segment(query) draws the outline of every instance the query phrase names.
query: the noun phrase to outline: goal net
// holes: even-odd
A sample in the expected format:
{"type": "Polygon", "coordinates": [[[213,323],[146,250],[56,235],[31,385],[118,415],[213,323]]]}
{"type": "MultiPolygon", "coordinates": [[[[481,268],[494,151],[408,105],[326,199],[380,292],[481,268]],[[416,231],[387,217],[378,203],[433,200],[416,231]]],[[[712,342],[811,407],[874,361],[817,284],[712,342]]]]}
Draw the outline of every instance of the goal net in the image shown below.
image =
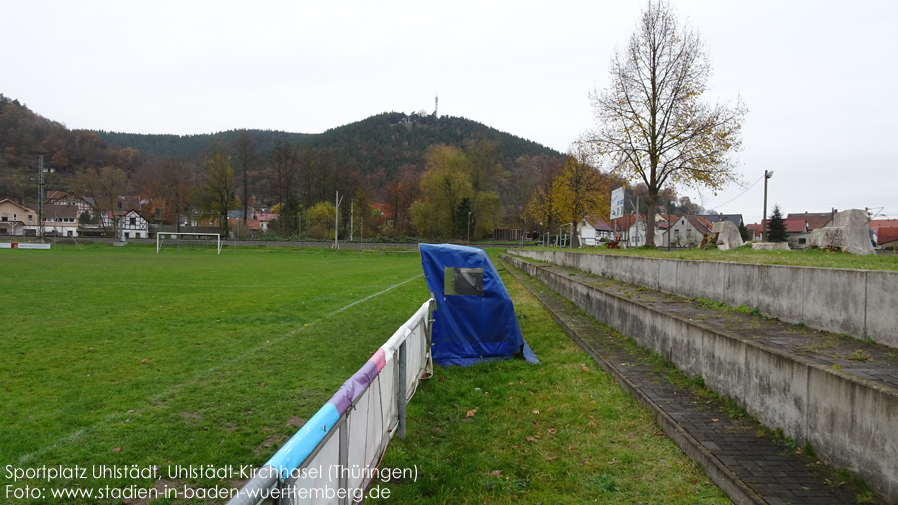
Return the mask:
{"type": "Polygon", "coordinates": [[[215,233],[165,232],[157,233],[157,254],[164,248],[173,248],[202,249],[215,248],[218,254],[221,254],[222,244],[220,234],[215,233]]]}

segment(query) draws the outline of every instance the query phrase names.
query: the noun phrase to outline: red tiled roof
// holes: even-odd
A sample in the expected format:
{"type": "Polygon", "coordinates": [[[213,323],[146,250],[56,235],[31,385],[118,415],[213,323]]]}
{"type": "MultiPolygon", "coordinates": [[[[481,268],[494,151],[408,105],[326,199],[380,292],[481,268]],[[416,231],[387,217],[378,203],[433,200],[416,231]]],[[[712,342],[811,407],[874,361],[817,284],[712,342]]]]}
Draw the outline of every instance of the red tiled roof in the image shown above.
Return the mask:
{"type": "Polygon", "coordinates": [[[711,230],[713,225],[706,219],[701,217],[690,215],[684,216],[689,222],[699,233],[704,234],[709,233],[711,230]]]}
{"type": "MultiPolygon", "coordinates": [[[[626,230],[636,222],[636,217],[632,214],[626,214],[620,218],[613,219],[610,225],[612,229],[621,230],[626,230]]],[[[639,220],[644,222],[644,218],[639,220]]]]}
{"type": "Polygon", "coordinates": [[[884,227],[891,228],[898,227],[898,219],[874,219],[869,222],[869,230],[877,230],[884,227]]]}
{"type": "Polygon", "coordinates": [[[806,221],[808,231],[824,227],[831,221],[833,216],[832,213],[791,213],[786,216],[786,219],[802,219],[806,221]]]}
{"type": "Polygon", "coordinates": [[[258,221],[263,222],[268,221],[272,221],[278,219],[279,214],[265,213],[258,213],[256,216],[258,221]]]}
{"type": "MultiPolygon", "coordinates": [[[[247,219],[246,222],[246,227],[250,230],[260,230],[261,226],[258,219],[247,219]]],[[[228,224],[230,229],[236,230],[239,222],[239,227],[243,227],[242,219],[228,219],[228,224]]]]}
{"type": "Polygon", "coordinates": [[[829,224],[832,220],[832,216],[822,217],[810,217],[806,219],[808,230],[812,230],[822,228],[829,224]]]}
{"type": "Polygon", "coordinates": [[[593,228],[599,231],[614,231],[608,224],[594,216],[588,215],[583,218],[590,224],[593,228]]]}
{"type": "Polygon", "coordinates": [[[44,204],[44,214],[45,218],[53,217],[60,218],[73,218],[77,219],[79,217],[78,212],[78,207],[66,205],[44,204]]]}
{"type": "MultiPolygon", "coordinates": [[[[807,231],[807,221],[803,218],[786,218],[784,220],[785,228],[787,233],[803,233],[807,231]]],[[[768,227],[770,226],[768,220],[768,227]]]]}

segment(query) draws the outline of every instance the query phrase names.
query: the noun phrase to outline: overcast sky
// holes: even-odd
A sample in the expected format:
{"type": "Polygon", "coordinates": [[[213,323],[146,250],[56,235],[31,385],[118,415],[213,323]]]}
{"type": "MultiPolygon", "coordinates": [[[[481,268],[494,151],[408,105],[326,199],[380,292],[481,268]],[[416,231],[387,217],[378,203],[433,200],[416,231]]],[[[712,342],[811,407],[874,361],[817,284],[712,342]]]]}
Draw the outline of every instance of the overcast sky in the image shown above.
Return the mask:
{"type": "MultiPolygon", "coordinates": [[[[625,45],[645,4],[642,0],[526,2],[164,2],[22,1],[0,0],[2,62],[0,66],[0,93],[20,100],[36,112],[69,127],[139,133],[195,134],[249,128],[316,133],[387,111],[433,111],[435,95],[439,94],[439,114],[465,117],[563,151],[594,123],[588,92],[605,87],[612,52],[625,45]]],[[[764,169],[776,171],[768,186],[768,214],[775,202],[787,213],[869,207],[898,218],[898,157],[892,124],[898,116],[896,55],[898,51],[898,1],[744,1],[680,0],[673,2],[682,20],[699,30],[709,49],[714,71],[706,101],[734,102],[739,95],[750,110],[745,122],[740,172],[746,185],[727,187],[724,191],[682,192],[723,213],[742,213],[747,223],[761,221],[763,182],[764,169]]]]}

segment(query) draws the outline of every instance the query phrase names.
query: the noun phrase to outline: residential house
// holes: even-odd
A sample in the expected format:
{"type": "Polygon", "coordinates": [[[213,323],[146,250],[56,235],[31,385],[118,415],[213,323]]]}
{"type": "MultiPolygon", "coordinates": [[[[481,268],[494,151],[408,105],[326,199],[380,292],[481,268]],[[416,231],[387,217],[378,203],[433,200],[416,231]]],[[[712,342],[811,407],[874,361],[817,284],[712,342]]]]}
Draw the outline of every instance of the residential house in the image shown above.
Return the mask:
{"type": "Polygon", "coordinates": [[[691,215],[685,215],[679,217],[670,227],[669,231],[673,247],[693,247],[701,243],[703,236],[711,232],[713,224],[705,218],[691,215]]]}
{"type": "MultiPolygon", "coordinates": [[[[790,248],[802,249],[807,247],[810,232],[806,218],[785,218],[784,221],[785,229],[788,236],[788,240],[790,248]]],[[[768,228],[769,226],[769,219],[768,221],[768,228]]]]}
{"type": "Polygon", "coordinates": [[[871,239],[878,245],[882,245],[882,241],[879,238],[879,230],[882,228],[898,228],[898,219],[872,219],[868,224],[871,235],[871,239]]]}
{"type": "Polygon", "coordinates": [[[833,212],[819,213],[791,213],[786,216],[786,230],[789,235],[789,243],[791,248],[803,249],[807,247],[810,234],[813,230],[829,226],[833,218],[833,212]]]}
{"type": "Polygon", "coordinates": [[[884,249],[898,249],[898,227],[879,227],[876,232],[876,244],[884,249]]]}
{"type": "Polygon", "coordinates": [[[43,209],[44,231],[45,235],[68,237],[79,237],[78,228],[79,207],[73,205],[65,205],[45,204],[43,209]]]}
{"type": "Polygon", "coordinates": [[[580,245],[593,246],[598,245],[607,241],[612,237],[613,231],[610,225],[599,219],[594,216],[585,216],[580,223],[580,245]]]}
{"type": "Polygon", "coordinates": [[[270,222],[276,220],[279,216],[278,214],[266,213],[258,213],[253,216],[259,221],[261,231],[266,232],[268,231],[268,227],[270,222]]]}
{"type": "Polygon", "coordinates": [[[831,222],[834,216],[834,212],[818,213],[811,213],[806,212],[802,213],[791,213],[786,216],[786,219],[805,219],[807,230],[810,231],[828,226],[831,222]]]}
{"type": "MultiPolygon", "coordinates": [[[[109,210],[105,210],[100,213],[100,221],[101,225],[104,229],[108,230],[113,228],[113,223],[116,223],[116,227],[121,223],[125,215],[132,210],[138,213],[142,213],[142,206],[148,202],[142,199],[138,196],[128,196],[122,195],[118,196],[113,209],[109,210]]],[[[124,237],[119,230],[118,235],[119,238],[124,237]]]]}
{"type": "Polygon", "coordinates": [[[749,240],[753,242],[757,242],[761,240],[761,235],[762,237],[761,231],[762,227],[761,224],[753,223],[755,224],[746,224],[745,226],[751,233],[751,237],[749,240]]]}
{"type": "Polygon", "coordinates": [[[95,204],[93,199],[88,197],[80,197],[64,191],[49,191],[46,196],[46,204],[62,206],[73,206],[77,208],[78,219],[81,215],[86,213],[89,218],[93,217],[95,210],[95,204]]]}
{"type": "MultiPolygon", "coordinates": [[[[231,220],[238,219],[242,221],[244,216],[242,208],[237,210],[228,210],[228,219],[231,220]]],[[[247,219],[250,219],[252,215],[252,210],[248,210],[247,219]]]]}
{"type": "MultiPolygon", "coordinates": [[[[638,214],[640,215],[630,214],[614,220],[613,226],[617,226],[620,230],[624,225],[626,233],[622,238],[622,242],[627,247],[638,247],[646,244],[646,215],[638,214]]],[[[656,246],[666,246],[665,237],[665,233],[668,227],[667,214],[655,214],[654,241],[656,246]]]]}
{"type": "Polygon", "coordinates": [[[0,200],[0,235],[21,236],[36,236],[39,229],[39,222],[38,211],[29,207],[15,202],[9,199],[0,200]]]}
{"type": "Polygon", "coordinates": [[[141,215],[137,210],[130,209],[118,218],[118,233],[120,241],[126,241],[131,238],[149,238],[149,221],[141,215]]]}
{"type": "Polygon", "coordinates": [[[708,214],[706,215],[697,215],[693,216],[704,219],[712,224],[721,221],[729,221],[733,223],[738,228],[743,223],[743,219],[741,214],[708,214]]]}
{"type": "Polygon", "coordinates": [[[622,247],[626,247],[628,242],[628,234],[631,227],[636,223],[637,219],[634,214],[625,214],[618,218],[612,219],[609,225],[612,229],[612,235],[614,239],[619,241],[622,247]]]}
{"type": "Polygon", "coordinates": [[[258,219],[247,219],[245,223],[242,218],[242,211],[239,211],[241,218],[228,218],[228,225],[230,233],[239,233],[241,237],[248,232],[251,237],[255,237],[256,234],[261,231],[261,225],[258,219]]]}
{"type": "MultiPolygon", "coordinates": [[[[608,226],[612,229],[611,233],[615,240],[620,240],[622,247],[635,247],[645,245],[646,216],[641,214],[624,214],[623,217],[612,219],[608,226]]],[[[665,217],[660,214],[656,214],[655,237],[655,242],[658,246],[661,241],[661,231],[667,227],[665,217]]]]}

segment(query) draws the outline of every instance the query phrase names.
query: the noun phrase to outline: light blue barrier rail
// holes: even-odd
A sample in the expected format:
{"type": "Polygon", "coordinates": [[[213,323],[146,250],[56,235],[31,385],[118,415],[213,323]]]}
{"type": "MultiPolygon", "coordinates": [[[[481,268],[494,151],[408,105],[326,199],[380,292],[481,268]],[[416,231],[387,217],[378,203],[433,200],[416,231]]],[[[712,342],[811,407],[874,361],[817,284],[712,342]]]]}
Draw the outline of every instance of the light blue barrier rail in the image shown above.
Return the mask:
{"type": "Polygon", "coordinates": [[[359,503],[364,499],[390,439],[397,431],[401,439],[405,437],[405,405],[414,393],[420,379],[432,375],[432,363],[430,355],[430,314],[433,302],[433,298],[426,302],[393,335],[333,396],[256,474],[227,505],[296,504],[340,504],[359,503]]]}

